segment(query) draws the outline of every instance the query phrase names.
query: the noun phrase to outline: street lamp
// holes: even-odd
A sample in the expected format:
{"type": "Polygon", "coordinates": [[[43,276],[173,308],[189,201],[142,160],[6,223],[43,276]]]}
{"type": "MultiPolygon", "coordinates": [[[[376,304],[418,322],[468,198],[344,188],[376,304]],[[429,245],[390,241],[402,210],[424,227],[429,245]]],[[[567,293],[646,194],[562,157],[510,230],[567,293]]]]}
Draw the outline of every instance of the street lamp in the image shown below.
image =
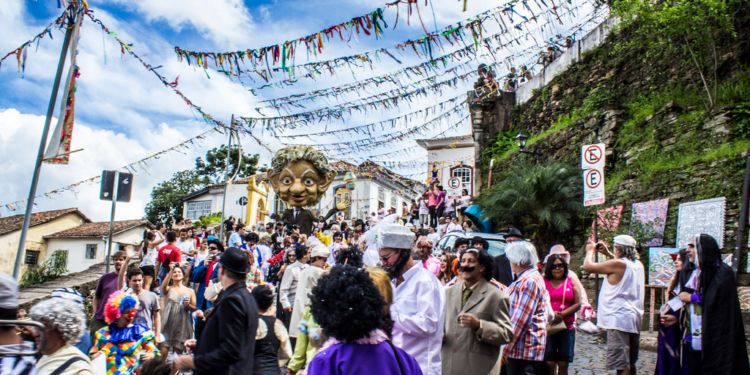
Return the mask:
{"type": "Polygon", "coordinates": [[[529,137],[525,135],[521,132],[519,132],[517,136],[515,138],[517,145],[519,148],[519,153],[526,154],[534,155],[535,157],[536,162],[538,165],[538,159],[540,154],[538,150],[530,151],[525,151],[524,148],[526,147],[526,143],[529,137]]]}

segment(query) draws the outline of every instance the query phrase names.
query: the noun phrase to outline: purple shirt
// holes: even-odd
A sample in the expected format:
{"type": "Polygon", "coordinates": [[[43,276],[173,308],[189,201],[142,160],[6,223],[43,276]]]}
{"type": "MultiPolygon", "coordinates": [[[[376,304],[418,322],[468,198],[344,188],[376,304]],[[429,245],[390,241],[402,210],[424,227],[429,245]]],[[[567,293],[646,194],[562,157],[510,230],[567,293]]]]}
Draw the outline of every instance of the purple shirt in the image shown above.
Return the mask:
{"type": "Polygon", "coordinates": [[[94,317],[96,319],[104,320],[104,313],[103,311],[107,301],[112,293],[118,290],[117,280],[118,276],[116,272],[111,272],[106,274],[102,275],[97,284],[95,292],[95,296],[99,299],[99,305],[96,310],[94,317]]]}
{"type": "Polygon", "coordinates": [[[446,205],[446,201],[445,203],[446,194],[445,191],[440,191],[437,196],[437,202],[442,202],[438,204],[437,203],[437,207],[442,207],[443,209],[446,205]]]}
{"type": "MultiPolygon", "coordinates": [[[[346,343],[338,343],[322,350],[314,356],[309,365],[308,375],[347,375],[351,374],[368,375],[401,374],[394,352],[388,342],[383,342],[373,345],[346,343]]],[[[423,374],[416,360],[402,349],[396,347],[405,375],[419,375],[423,374]]]]}

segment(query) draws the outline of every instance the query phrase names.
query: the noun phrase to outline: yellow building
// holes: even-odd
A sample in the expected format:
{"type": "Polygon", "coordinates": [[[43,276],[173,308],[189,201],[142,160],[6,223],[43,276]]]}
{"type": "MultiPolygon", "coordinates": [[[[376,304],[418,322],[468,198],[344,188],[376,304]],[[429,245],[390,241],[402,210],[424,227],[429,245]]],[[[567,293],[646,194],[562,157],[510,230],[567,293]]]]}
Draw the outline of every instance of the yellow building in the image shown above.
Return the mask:
{"type": "MultiPolygon", "coordinates": [[[[39,265],[49,257],[47,243],[44,236],[49,234],[66,230],[92,221],[76,208],[65,209],[42,212],[32,214],[30,225],[25,244],[25,251],[21,275],[27,267],[39,265]]],[[[12,274],[14,267],[24,216],[24,214],[0,218],[0,272],[12,274]]],[[[53,251],[58,249],[48,249],[53,251]]]]}
{"type": "Polygon", "coordinates": [[[273,205],[276,201],[275,194],[269,185],[266,173],[259,173],[241,180],[243,183],[247,183],[247,189],[248,193],[247,197],[248,201],[246,208],[246,224],[253,226],[260,222],[267,222],[271,221],[269,217],[273,211],[273,205]]]}

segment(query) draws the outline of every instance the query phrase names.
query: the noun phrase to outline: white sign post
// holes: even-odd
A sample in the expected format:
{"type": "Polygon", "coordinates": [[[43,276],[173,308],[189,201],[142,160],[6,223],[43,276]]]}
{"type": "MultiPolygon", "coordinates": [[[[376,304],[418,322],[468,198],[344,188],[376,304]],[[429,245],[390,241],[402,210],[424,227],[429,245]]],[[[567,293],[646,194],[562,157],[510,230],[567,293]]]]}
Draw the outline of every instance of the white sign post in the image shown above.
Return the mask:
{"type": "Polygon", "coordinates": [[[448,188],[446,194],[446,199],[461,199],[461,181],[458,177],[453,177],[448,180],[448,188]]]}
{"type": "Polygon", "coordinates": [[[592,145],[586,145],[582,147],[582,151],[581,166],[583,170],[584,190],[584,206],[589,206],[602,204],[605,202],[604,175],[603,171],[605,158],[605,144],[594,144],[592,145]]]}

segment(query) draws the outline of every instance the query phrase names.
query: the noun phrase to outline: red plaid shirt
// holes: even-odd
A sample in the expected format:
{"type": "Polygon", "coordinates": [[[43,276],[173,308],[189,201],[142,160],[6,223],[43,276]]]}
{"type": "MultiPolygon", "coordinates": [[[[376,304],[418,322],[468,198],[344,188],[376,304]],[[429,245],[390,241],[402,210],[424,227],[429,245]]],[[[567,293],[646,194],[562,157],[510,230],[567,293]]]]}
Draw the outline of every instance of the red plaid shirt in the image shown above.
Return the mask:
{"type": "Polygon", "coordinates": [[[510,285],[509,289],[511,322],[514,332],[513,339],[504,348],[503,355],[512,358],[533,361],[542,361],[544,356],[546,341],[546,333],[547,319],[544,307],[549,303],[544,281],[540,273],[535,268],[529,268],[518,275],[518,279],[510,285]]]}

